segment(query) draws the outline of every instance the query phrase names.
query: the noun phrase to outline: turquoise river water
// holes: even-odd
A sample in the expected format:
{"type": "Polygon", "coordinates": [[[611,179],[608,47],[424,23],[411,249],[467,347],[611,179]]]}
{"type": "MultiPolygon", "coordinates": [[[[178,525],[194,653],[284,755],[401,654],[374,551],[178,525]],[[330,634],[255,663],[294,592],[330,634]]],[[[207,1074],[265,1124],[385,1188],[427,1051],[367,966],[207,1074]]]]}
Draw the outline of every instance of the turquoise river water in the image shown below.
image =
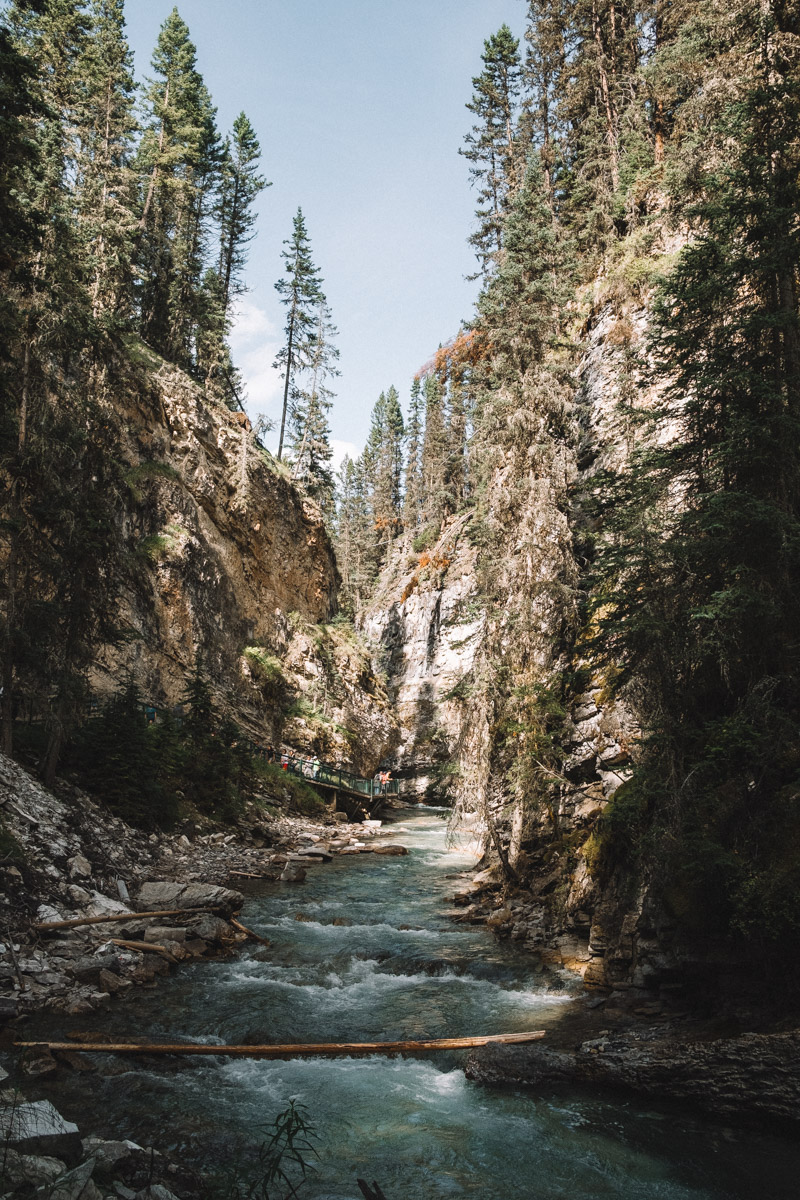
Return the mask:
{"type": "MultiPolygon", "coordinates": [[[[712,1200],[800,1196],[800,1148],[781,1137],[725,1127],[671,1107],[620,1096],[545,1090],[537,1094],[481,1087],[464,1079],[465,1052],[391,1058],[298,1059],[278,1062],[210,1058],[108,1060],[98,1076],[63,1073],[45,1092],[85,1130],[122,1135],[218,1163],[234,1156],[240,1141],[252,1147],[292,1096],[305,1103],[318,1130],[320,1160],[300,1195],[311,1200],[361,1200],[355,1177],[377,1180],[389,1200],[469,1197],[484,1200],[601,1200],[712,1200]]],[[[448,848],[443,817],[430,809],[405,809],[392,837],[410,848],[408,857],[348,856],[312,870],[303,885],[267,884],[247,901],[242,920],[272,941],[273,949],[248,949],[238,958],[183,967],[154,991],[136,994],[104,1015],[71,1019],[57,1029],[103,1028],[121,1037],[215,1042],[392,1040],[551,1028],[574,996],[575,984],[536,973],[533,961],[512,943],[498,943],[484,928],[453,924],[443,914],[455,884],[447,877],[475,863],[468,849],[448,848]]]]}

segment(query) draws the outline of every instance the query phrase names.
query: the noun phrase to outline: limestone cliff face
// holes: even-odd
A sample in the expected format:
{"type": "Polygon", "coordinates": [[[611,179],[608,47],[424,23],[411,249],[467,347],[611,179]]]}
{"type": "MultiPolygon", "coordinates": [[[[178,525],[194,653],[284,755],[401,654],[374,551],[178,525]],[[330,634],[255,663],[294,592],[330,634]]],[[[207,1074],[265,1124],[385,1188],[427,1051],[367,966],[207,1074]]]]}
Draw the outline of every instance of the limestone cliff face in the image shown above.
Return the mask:
{"type": "Polygon", "coordinates": [[[284,651],[283,667],[293,698],[285,709],[286,717],[282,732],[285,741],[296,748],[318,754],[325,762],[346,764],[359,774],[368,778],[385,762],[397,744],[399,737],[398,723],[384,683],[378,676],[370,653],[351,626],[342,622],[312,625],[293,617],[284,651]]]}
{"type": "Polygon", "coordinates": [[[583,499],[597,471],[621,467],[642,433],[624,415],[625,394],[635,391],[638,403],[655,403],[644,346],[646,308],[597,302],[582,332],[582,352],[565,399],[563,434],[533,456],[530,449],[549,443],[537,400],[513,413],[524,431],[500,459],[490,483],[483,520],[493,549],[481,565],[471,539],[477,514],[455,518],[425,559],[397,550],[363,619],[364,631],[379,658],[401,721],[402,737],[396,762],[431,799],[439,796],[438,779],[449,772],[456,819],[484,835],[487,871],[461,896],[502,935],[523,941],[550,961],[568,965],[596,985],[640,989],[669,985],[687,948],[676,948],[668,915],[656,908],[643,882],[635,886],[617,874],[598,883],[593,835],[596,823],[630,775],[639,735],[634,698],[610,701],[607,679],[589,671],[582,693],[574,695],[561,732],[568,753],[561,767],[556,812],[536,805],[534,781],[518,772],[513,740],[498,737],[498,726],[562,671],[586,666],[571,648],[578,620],[577,599],[585,581],[580,542],[587,523],[583,499]],[[497,909],[497,849],[503,850],[521,885],[518,895],[497,909]],[[502,708],[498,700],[498,670],[504,674],[504,688],[521,698],[502,708]]]}
{"type": "Polygon", "coordinates": [[[415,554],[405,542],[397,546],[383,573],[374,597],[362,618],[363,633],[387,679],[387,687],[400,727],[393,765],[403,778],[406,795],[427,795],[429,801],[451,799],[449,767],[456,747],[465,736],[463,690],[469,683],[485,625],[485,613],[479,598],[475,567],[477,552],[469,537],[471,513],[450,520],[433,547],[415,554]]]}
{"type": "MultiPolygon", "coordinates": [[[[199,658],[221,704],[258,739],[280,739],[287,713],[300,702],[309,673],[325,676],[326,665],[302,631],[330,620],[336,610],[338,578],[334,555],[319,509],[300,495],[283,467],[258,445],[243,416],[216,402],[182,372],[138,346],[136,365],[114,398],[114,409],[122,414],[125,457],[129,464],[130,505],[119,515],[132,564],[121,589],[120,618],[133,634],[122,646],[104,646],[91,683],[100,694],[114,691],[131,672],[145,697],[165,707],[178,704],[188,676],[199,658]]],[[[391,721],[364,723],[361,761],[378,761],[391,737],[391,721]]],[[[349,680],[348,712],[331,705],[330,724],[359,724],[352,714],[372,706],[371,698],[361,691],[356,671],[349,680]]],[[[336,755],[351,762],[347,739],[342,739],[336,755]]]]}

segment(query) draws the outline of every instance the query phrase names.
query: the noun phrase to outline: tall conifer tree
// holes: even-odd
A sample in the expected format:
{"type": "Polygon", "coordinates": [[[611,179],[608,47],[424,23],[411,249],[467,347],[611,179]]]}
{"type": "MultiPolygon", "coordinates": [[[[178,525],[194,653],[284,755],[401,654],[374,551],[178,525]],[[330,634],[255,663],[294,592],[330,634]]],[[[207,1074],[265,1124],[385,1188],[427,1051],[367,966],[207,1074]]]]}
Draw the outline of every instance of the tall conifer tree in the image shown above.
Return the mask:
{"type": "Polygon", "coordinates": [[[327,414],[330,409],[333,394],[326,381],[340,373],[335,365],[339,355],[338,349],[332,342],[337,333],[326,303],[323,299],[318,305],[316,330],[310,352],[311,360],[301,384],[296,389],[291,406],[290,440],[295,460],[291,475],[302,482],[306,489],[320,505],[328,519],[332,514],[334,482],[331,467],[332,452],[327,414]]]}
{"type": "Polygon", "coordinates": [[[294,398],[297,387],[297,375],[313,363],[320,307],[325,305],[321,276],[312,262],[310,244],[302,211],[299,207],[293,222],[292,237],[284,241],[285,249],[282,253],[287,274],[274,285],[286,309],[285,340],[275,359],[274,366],[282,368],[284,373],[284,389],[278,451],[278,458],[282,457],[290,397],[294,398]]]}
{"type": "Polygon", "coordinates": [[[187,27],[174,8],[162,26],[152,61],[154,75],[145,93],[147,117],[138,157],[143,189],[142,209],[139,223],[137,264],[140,276],[141,333],[151,345],[173,361],[191,368],[198,314],[201,307],[207,227],[220,156],[214,109],[196,65],[196,52],[187,27]]]}
{"type": "Polygon", "coordinates": [[[471,162],[470,176],[478,188],[479,207],[476,214],[478,227],[469,240],[474,247],[480,263],[480,274],[489,275],[502,247],[502,226],[508,198],[515,188],[516,151],[515,132],[520,100],[521,68],[518,39],[514,38],[508,26],[504,25],[485,42],[482,58],[484,70],[473,79],[474,95],[466,107],[477,117],[477,122],[465,139],[465,147],[459,151],[471,162]]]}
{"type": "Polygon", "coordinates": [[[245,113],[241,112],[234,121],[231,135],[225,142],[222,158],[219,194],[216,213],[220,228],[220,244],[218,270],[224,315],[227,316],[232,301],[244,292],[243,273],[247,258],[248,248],[253,239],[256,218],[253,206],[260,192],[271,185],[258,171],[261,151],[255,132],[245,113]]]}
{"type": "Polygon", "coordinates": [[[422,499],[421,474],[421,463],[424,429],[421,381],[416,376],[412,383],[410,396],[409,413],[406,425],[407,456],[406,463],[403,514],[403,523],[406,530],[414,534],[419,527],[422,499]]]}

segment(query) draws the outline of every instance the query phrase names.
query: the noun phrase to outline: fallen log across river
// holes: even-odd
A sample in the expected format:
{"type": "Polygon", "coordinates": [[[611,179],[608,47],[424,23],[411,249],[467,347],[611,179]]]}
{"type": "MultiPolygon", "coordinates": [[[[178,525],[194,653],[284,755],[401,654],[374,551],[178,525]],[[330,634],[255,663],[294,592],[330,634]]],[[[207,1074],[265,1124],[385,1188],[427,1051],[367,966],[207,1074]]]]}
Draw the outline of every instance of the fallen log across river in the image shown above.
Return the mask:
{"type": "Polygon", "coordinates": [[[408,1041],[345,1043],[311,1043],[252,1045],[216,1045],[192,1043],[161,1044],[157,1043],[28,1042],[14,1042],[15,1046],[22,1049],[36,1048],[57,1051],[151,1054],[214,1055],[267,1058],[293,1057],[302,1055],[321,1056],[411,1053],[426,1051],[466,1049],[492,1044],[520,1044],[542,1039],[546,1031],[528,1032],[433,1039],[424,1041],[408,1041]]]}

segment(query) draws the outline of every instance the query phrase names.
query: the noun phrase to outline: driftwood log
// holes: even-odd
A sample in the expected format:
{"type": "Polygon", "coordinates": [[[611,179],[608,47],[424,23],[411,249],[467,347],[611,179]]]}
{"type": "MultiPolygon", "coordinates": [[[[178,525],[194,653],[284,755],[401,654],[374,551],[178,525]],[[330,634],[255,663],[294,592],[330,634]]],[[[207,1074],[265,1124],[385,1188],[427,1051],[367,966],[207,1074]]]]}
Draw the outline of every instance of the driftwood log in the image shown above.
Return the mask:
{"type": "Polygon", "coordinates": [[[49,931],[103,923],[136,921],[144,919],[218,912],[219,908],[190,908],[141,912],[118,913],[109,915],[68,919],[59,921],[34,923],[34,930],[45,932],[49,931]]]}
{"type": "Polygon", "coordinates": [[[541,1039],[545,1036],[545,1031],[412,1041],[345,1043],[311,1043],[252,1045],[211,1045],[204,1043],[186,1043],[164,1044],[157,1043],[47,1042],[14,1042],[15,1046],[22,1048],[38,1047],[56,1051],[68,1049],[83,1052],[198,1055],[221,1055],[266,1058],[303,1055],[324,1056],[412,1052],[465,1049],[492,1044],[519,1044],[541,1039]]]}
{"type": "Polygon", "coordinates": [[[175,961],[174,957],[170,953],[164,946],[158,944],[114,938],[110,939],[113,944],[125,949],[146,953],[151,952],[167,958],[171,962],[175,961]]]}
{"type": "Polygon", "coordinates": [[[250,938],[269,948],[271,947],[271,942],[242,924],[238,920],[231,918],[229,923],[235,928],[246,934],[250,938]]]}

